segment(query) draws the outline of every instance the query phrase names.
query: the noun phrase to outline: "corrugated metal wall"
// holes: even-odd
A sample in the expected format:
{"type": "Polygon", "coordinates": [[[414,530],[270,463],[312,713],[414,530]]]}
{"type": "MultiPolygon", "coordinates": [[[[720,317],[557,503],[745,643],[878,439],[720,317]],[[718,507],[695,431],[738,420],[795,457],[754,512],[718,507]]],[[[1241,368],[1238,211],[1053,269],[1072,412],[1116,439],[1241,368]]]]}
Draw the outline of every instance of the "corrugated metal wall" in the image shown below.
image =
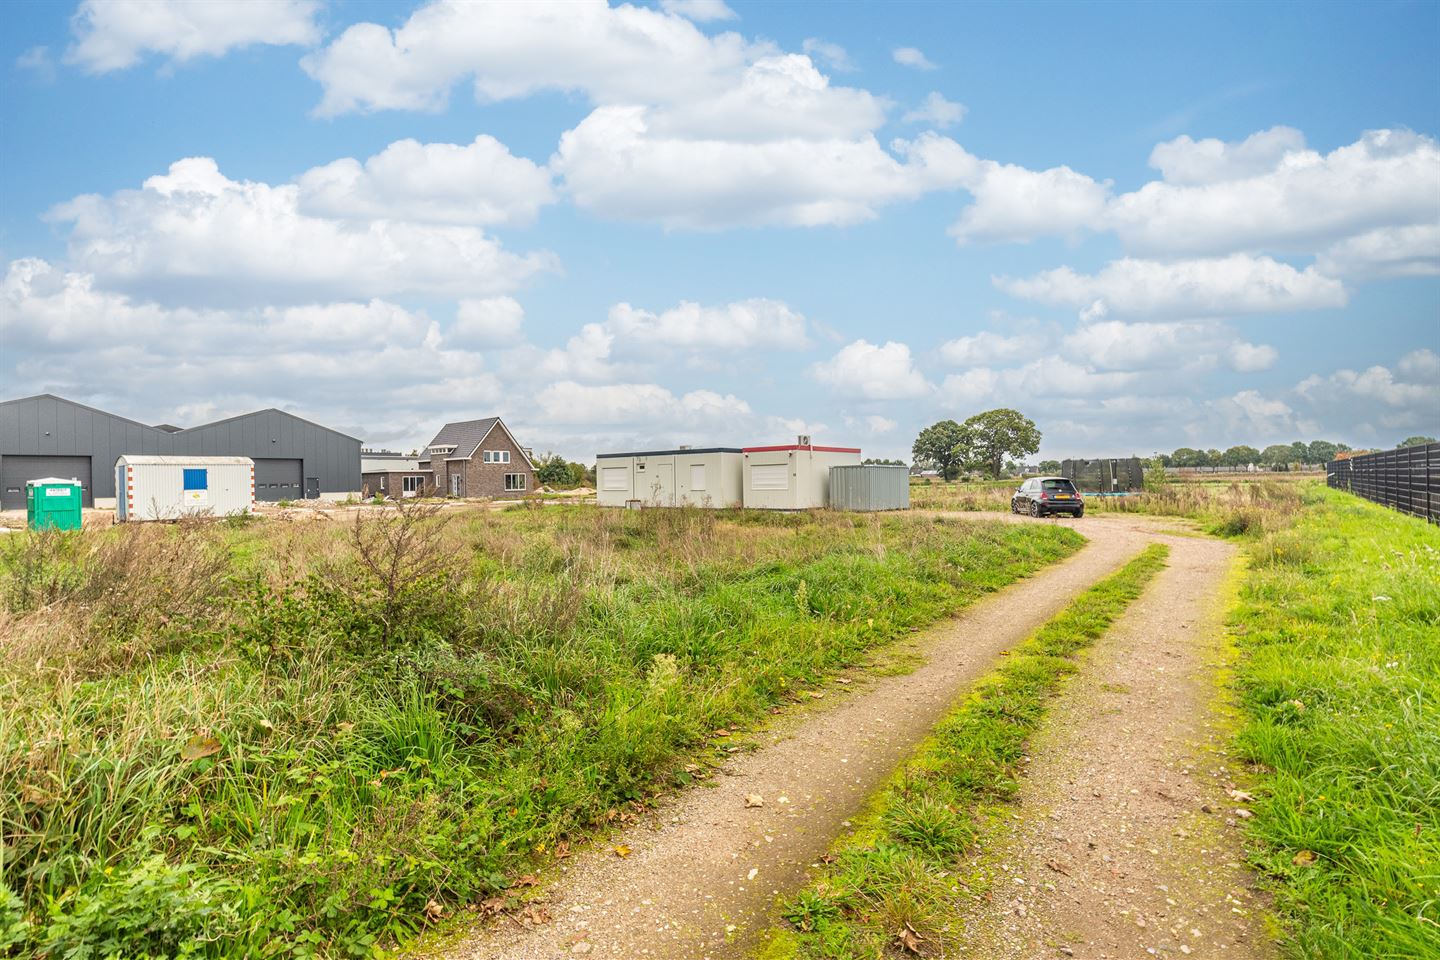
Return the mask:
{"type": "Polygon", "coordinates": [[[94,498],[115,497],[114,462],[125,454],[176,454],[301,460],[305,477],[317,477],[324,493],[359,492],[361,441],[278,410],[266,410],[171,433],[60,398],[46,395],[0,403],[0,464],[6,456],[90,456],[94,498]]]}
{"type": "Polygon", "coordinates": [[[829,504],[832,509],[855,511],[909,510],[909,471],[907,467],[888,465],[831,466],[829,474],[829,504]]]}

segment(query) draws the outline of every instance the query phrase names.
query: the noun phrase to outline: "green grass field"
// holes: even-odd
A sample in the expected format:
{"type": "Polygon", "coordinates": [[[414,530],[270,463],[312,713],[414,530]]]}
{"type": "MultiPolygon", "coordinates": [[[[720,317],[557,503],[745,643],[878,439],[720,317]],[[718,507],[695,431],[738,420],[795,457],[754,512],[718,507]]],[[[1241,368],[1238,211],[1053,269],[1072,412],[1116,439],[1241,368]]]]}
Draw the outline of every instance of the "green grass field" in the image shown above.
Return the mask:
{"type": "Polygon", "coordinates": [[[957,865],[972,846],[988,810],[1006,802],[1017,791],[1027,739],[1040,724],[1065,678],[1078,670],[1076,655],[1100,637],[1163,566],[1169,548],[1154,544],[1116,573],[1088,589],[1029,638],[949,714],[879,794],[851,834],[836,843],[832,860],[812,883],[781,906],[787,926],[774,930],[760,955],[766,960],[797,958],[877,958],[902,955],[947,956],[959,947],[959,916],[975,891],[957,880],[957,865]]]}
{"type": "Polygon", "coordinates": [[[1291,936],[1290,955],[1309,958],[1440,958],[1440,528],[1320,486],[1308,486],[1304,511],[1250,546],[1250,567],[1232,623],[1240,654],[1236,680],[1244,719],[1237,741],[1243,756],[1258,765],[1259,799],[1249,827],[1252,836],[1266,845],[1255,864],[1269,877],[1291,936]]]}
{"type": "Polygon", "coordinates": [[[12,534],[0,542],[0,808],[0,951],[56,957],[369,956],[467,903],[509,895],[517,878],[666,789],[688,783],[685,766],[718,727],[749,724],[831,670],[862,661],[879,646],[1075,551],[1082,540],[1070,530],[906,516],[796,515],[548,507],[369,520],[359,526],[295,520],[135,526],[65,535],[12,534]]]}

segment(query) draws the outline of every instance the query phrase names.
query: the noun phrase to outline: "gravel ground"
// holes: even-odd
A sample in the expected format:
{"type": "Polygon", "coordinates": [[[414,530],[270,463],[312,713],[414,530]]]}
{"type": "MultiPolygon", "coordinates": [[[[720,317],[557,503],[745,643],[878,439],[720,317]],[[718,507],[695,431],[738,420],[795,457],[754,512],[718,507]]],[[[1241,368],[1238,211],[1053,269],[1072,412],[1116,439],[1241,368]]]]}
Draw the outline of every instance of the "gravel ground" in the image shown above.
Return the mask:
{"type": "Polygon", "coordinates": [[[656,811],[564,861],[538,899],[545,907],[538,925],[502,917],[443,949],[444,957],[525,960],[583,955],[598,957],[722,958],[746,956],[772,921],[775,896],[801,886],[809,868],[847,827],[848,821],[946,711],[957,694],[993,667],[1000,652],[1015,645],[1086,587],[1122,565],[1154,538],[1153,524],[1141,518],[1086,518],[1075,523],[1091,541],[1076,555],[978,603],[957,617],[916,635],[915,651],[924,663],[909,674],[832,685],[821,700],[789,714],[753,737],[755,752],[737,752],[703,784],[671,798],[656,811]]]}
{"type": "Polygon", "coordinates": [[[1217,673],[1223,662],[1221,611],[1216,590],[1234,557],[1231,545],[1213,540],[1173,538],[1170,565],[1116,623],[1054,707],[1034,742],[1017,815],[994,828],[980,870],[990,878],[990,898],[976,900],[966,955],[990,958],[1112,958],[1177,957],[1270,958],[1277,953],[1264,928],[1264,904],[1243,861],[1238,821],[1248,815],[1243,790],[1236,796],[1216,719],[1217,673]]]}

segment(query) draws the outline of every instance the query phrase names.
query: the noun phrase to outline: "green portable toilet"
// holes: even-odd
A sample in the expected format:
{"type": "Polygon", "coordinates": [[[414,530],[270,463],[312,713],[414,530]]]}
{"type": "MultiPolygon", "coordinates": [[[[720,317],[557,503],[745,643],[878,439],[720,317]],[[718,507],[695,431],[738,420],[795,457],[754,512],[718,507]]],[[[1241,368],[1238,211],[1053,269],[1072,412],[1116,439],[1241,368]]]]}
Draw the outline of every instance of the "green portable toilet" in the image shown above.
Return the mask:
{"type": "Polygon", "coordinates": [[[79,481],[59,478],[42,478],[27,481],[27,525],[32,529],[53,528],[63,530],[77,530],[82,528],[82,514],[83,492],[79,481]]]}

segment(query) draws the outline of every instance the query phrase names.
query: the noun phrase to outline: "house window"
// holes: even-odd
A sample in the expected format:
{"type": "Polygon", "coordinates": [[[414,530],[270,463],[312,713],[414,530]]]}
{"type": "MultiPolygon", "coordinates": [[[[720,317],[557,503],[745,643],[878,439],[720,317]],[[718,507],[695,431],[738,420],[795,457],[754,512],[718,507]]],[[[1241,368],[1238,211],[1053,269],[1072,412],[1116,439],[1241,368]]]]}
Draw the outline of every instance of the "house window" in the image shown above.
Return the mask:
{"type": "Polygon", "coordinates": [[[415,493],[419,492],[423,489],[424,477],[415,475],[413,476],[404,476],[402,479],[403,492],[410,493],[415,493]]]}
{"type": "Polygon", "coordinates": [[[386,482],[387,476],[382,474],[379,479],[379,489],[382,491],[386,490],[386,482]]]}
{"type": "Polygon", "coordinates": [[[525,484],[525,474],[521,473],[505,474],[504,483],[504,489],[507,491],[522,491],[526,489],[525,484]]]}
{"type": "Polygon", "coordinates": [[[443,455],[451,453],[455,450],[455,446],[433,446],[428,449],[431,454],[438,454],[443,455]]]}
{"type": "Polygon", "coordinates": [[[488,463],[499,463],[508,464],[510,461],[510,451],[507,450],[503,451],[490,451],[488,450],[483,452],[483,462],[488,463]]]}

